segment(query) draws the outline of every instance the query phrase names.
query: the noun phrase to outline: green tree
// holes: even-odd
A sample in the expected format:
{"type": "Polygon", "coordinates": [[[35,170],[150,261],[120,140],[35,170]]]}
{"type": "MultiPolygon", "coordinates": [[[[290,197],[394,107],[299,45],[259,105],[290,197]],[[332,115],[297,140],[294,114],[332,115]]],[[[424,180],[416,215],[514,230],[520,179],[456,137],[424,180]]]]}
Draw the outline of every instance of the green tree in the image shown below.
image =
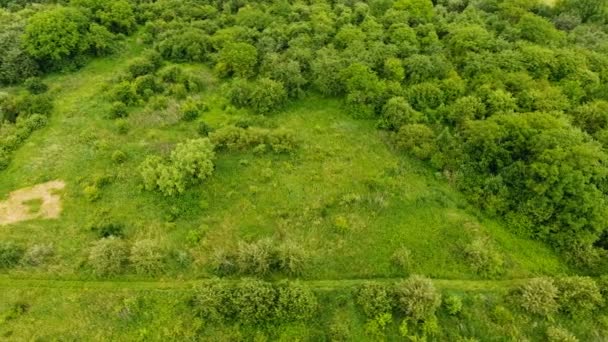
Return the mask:
{"type": "Polygon", "coordinates": [[[237,42],[226,44],[219,53],[216,68],[221,77],[225,77],[234,75],[235,77],[249,78],[255,75],[255,68],[257,64],[257,48],[247,43],[237,42]]]}
{"type": "Polygon", "coordinates": [[[55,63],[67,58],[81,54],[88,50],[90,40],[86,39],[88,31],[88,21],[85,15],[75,8],[58,6],[54,8],[36,13],[30,18],[26,27],[25,26],[24,44],[28,52],[36,58],[44,61],[48,60],[55,63]]]}

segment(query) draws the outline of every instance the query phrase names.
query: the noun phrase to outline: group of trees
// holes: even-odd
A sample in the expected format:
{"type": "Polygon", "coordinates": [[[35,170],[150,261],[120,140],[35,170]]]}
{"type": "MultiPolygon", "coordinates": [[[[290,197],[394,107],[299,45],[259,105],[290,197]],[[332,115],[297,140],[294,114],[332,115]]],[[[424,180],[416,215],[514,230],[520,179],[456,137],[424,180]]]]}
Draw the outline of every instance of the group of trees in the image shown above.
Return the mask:
{"type": "MultiPolygon", "coordinates": [[[[84,57],[91,55],[97,56],[109,53],[114,49],[118,35],[124,35],[132,33],[136,27],[136,19],[132,2],[125,0],[104,0],[100,1],[84,0],[74,0],[65,5],[53,5],[30,7],[23,9],[13,7],[14,11],[10,12],[0,7],[0,43],[3,53],[0,57],[0,85],[18,83],[32,76],[49,71],[81,65],[84,57]]],[[[21,1],[22,5],[30,1],[21,1]]]]}

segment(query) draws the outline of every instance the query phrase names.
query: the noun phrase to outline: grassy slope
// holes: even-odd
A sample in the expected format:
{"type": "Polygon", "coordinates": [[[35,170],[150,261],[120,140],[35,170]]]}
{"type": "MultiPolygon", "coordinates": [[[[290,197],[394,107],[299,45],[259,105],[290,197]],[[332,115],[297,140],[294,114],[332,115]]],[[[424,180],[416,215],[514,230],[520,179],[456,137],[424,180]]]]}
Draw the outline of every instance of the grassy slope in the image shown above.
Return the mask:
{"type": "MultiPolygon", "coordinates": [[[[504,279],[524,278],[540,274],[570,273],[554,253],[541,244],[513,236],[497,222],[485,218],[472,208],[443,180],[418,163],[390,150],[382,133],[376,130],[373,122],[354,120],[342,112],[338,101],[313,97],[294,103],[284,112],[268,118],[256,118],[244,113],[230,114],[220,110],[222,102],[215,87],[203,94],[212,108],[204,119],[217,127],[240,116],[268,127],[284,127],[294,130],[302,145],[294,156],[256,155],[249,153],[219,153],[216,172],[210,181],[175,200],[139,190],[136,168],[149,153],[165,153],[177,142],[196,137],[195,124],[176,122],[171,110],[163,112],[135,110],[129,120],[131,129],[127,135],[119,135],[114,122],[105,118],[108,105],[101,95],[104,83],[125,67],[142,49],[130,43],[119,56],[95,60],[77,73],[51,76],[48,81],[58,101],[48,127],[34,134],[16,154],[11,166],[0,176],[0,198],[13,190],[53,179],[63,179],[67,182],[62,219],[55,221],[31,221],[0,228],[0,239],[12,239],[27,243],[53,242],[58,251],[57,259],[48,267],[15,269],[1,280],[0,312],[6,312],[20,297],[32,304],[32,317],[8,321],[0,326],[1,331],[20,331],[24,338],[39,335],[39,331],[24,328],[36,321],[44,321],[50,332],[62,334],[65,320],[53,317],[65,316],[83,329],[86,321],[91,324],[91,335],[111,336],[113,329],[121,330],[120,319],[113,317],[110,324],[103,324],[105,306],[92,310],[90,304],[105,300],[99,290],[40,288],[9,279],[44,279],[88,279],[92,276],[83,264],[88,244],[96,238],[86,227],[100,217],[107,216],[127,224],[129,238],[151,237],[160,239],[174,249],[190,251],[194,258],[193,265],[185,268],[174,265],[162,279],[172,285],[175,279],[193,279],[210,275],[204,265],[214,248],[231,248],[240,239],[253,240],[265,237],[296,240],[314,254],[313,262],[304,278],[319,281],[320,286],[353,283],[330,281],[360,278],[391,278],[405,275],[390,267],[390,256],[397,247],[404,246],[413,252],[410,272],[447,279],[436,283],[446,289],[479,290],[479,286],[502,287],[500,282],[467,282],[462,280],[481,278],[467,266],[460,249],[474,237],[489,237],[508,261],[504,279]],[[100,201],[90,203],[82,194],[82,187],[100,175],[113,175],[114,183],[103,189],[100,201]],[[186,245],[188,231],[206,227],[206,236],[199,245],[186,245]],[[118,167],[112,163],[110,155],[117,149],[127,152],[129,160],[118,167]],[[183,213],[173,223],[166,218],[174,206],[183,213]],[[345,228],[335,227],[338,221],[348,222],[345,228]]],[[[156,284],[149,290],[132,288],[125,282],[104,282],[110,303],[120,306],[124,292],[155,296],[156,284]]],[[[162,311],[166,301],[181,297],[179,289],[171,289],[172,294],[153,307],[162,311]]],[[[123,276],[121,280],[136,280],[135,276],[123,276]]],[[[206,73],[201,67],[191,66],[197,72],[206,73]]]]}

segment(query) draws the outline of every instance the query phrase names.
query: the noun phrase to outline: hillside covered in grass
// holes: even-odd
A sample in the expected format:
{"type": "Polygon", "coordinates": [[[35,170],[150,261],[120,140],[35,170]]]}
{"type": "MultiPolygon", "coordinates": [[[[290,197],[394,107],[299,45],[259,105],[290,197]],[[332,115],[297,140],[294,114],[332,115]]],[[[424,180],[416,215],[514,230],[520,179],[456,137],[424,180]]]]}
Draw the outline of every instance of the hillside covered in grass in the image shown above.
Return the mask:
{"type": "Polygon", "coordinates": [[[263,1],[129,1],[0,1],[0,200],[0,339],[5,340],[417,341],[601,341],[608,338],[608,223],[608,85],[608,5],[596,0],[520,1],[479,0],[263,1]]]}

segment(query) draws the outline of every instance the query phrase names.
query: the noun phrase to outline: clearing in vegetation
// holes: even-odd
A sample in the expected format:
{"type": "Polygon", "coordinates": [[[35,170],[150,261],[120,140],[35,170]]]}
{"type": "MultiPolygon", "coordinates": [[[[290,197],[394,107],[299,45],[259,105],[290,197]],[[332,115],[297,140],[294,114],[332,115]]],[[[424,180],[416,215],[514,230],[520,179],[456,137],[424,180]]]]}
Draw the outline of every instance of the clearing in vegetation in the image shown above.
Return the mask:
{"type": "Polygon", "coordinates": [[[50,182],[39,184],[35,186],[14,191],[10,193],[7,200],[0,202],[0,225],[5,225],[25,221],[37,219],[58,219],[62,210],[61,196],[57,192],[64,189],[65,185],[64,181],[50,181],[50,182]]]}

